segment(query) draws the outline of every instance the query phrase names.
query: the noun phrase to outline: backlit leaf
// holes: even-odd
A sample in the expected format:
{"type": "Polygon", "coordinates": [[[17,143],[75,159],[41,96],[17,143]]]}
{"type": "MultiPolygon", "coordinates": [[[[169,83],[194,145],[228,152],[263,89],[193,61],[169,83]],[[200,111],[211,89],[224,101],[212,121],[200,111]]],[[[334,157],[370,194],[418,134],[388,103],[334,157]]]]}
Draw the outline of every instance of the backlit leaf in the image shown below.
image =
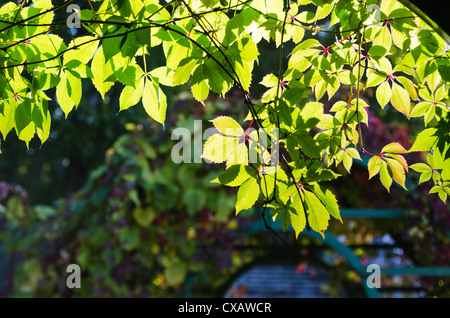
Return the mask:
{"type": "Polygon", "coordinates": [[[409,117],[410,111],[410,96],[406,90],[395,82],[393,82],[392,91],[392,97],[391,102],[394,107],[400,112],[404,114],[409,117]]]}
{"type": "Polygon", "coordinates": [[[144,89],[142,97],[142,101],[144,108],[149,116],[158,122],[164,125],[164,122],[166,117],[167,101],[164,92],[160,89],[158,81],[152,77],[150,79],[146,78],[144,85],[144,89]]]}
{"type": "Polygon", "coordinates": [[[214,125],[222,134],[232,136],[236,136],[236,137],[244,135],[244,131],[240,125],[233,118],[226,116],[220,116],[210,121],[214,124],[214,125]]]}
{"type": "Polygon", "coordinates": [[[317,197],[315,194],[309,191],[304,191],[305,205],[306,203],[308,214],[308,220],[310,225],[312,229],[324,235],[324,231],[328,228],[328,222],[330,218],[330,214],[325,207],[317,197]]]}
{"type": "Polygon", "coordinates": [[[380,170],[381,160],[380,156],[374,156],[369,160],[368,164],[369,178],[370,179],[377,174],[380,170]]]}
{"type": "Polygon", "coordinates": [[[237,194],[236,209],[236,215],[243,210],[250,209],[255,203],[258,199],[260,191],[259,185],[255,178],[251,177],[242,184],[239,189],[237,194]]]}
{"type": "Polygon", "coordinates": [[[391,98],[391,88],[387,80],[378,86],[378,87],[376,91],[376,98],[381,107],[384,108],[391,98]]]}

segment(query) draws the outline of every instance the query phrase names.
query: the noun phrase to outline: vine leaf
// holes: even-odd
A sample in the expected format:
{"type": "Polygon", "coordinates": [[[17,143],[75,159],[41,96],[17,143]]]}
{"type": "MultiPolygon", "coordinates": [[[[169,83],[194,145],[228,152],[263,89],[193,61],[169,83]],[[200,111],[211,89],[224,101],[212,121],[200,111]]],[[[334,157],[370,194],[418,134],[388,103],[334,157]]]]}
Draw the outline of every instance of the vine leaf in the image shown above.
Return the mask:
{"type": "Polygon", "coordinates": [[[433,169],[431,167],[424,163],[418,163],[410,166],[410,168],[420,173],[419,182],[419,184],[429,181],[431,178],[433,173],[433,169]]]}
{"type": "Polygon", "coordinates": [[[167,101],[166,97],[164,93],[160,88],[158,79],[151,76],[150,75],[150,79],[145,78],[144,89],[142,99],[143,106],[149,116],[164,126],[165,118],[166,117],[167,101]]]}
{"type": "Polygon", "coordinates": [[[304,197],[305,203],[307,207],[309,224],[314,231],[319,232],[324,239],[324,232],[328,227],[328,222],[330,218],[330,214],[326,208],[314,193],[309,191],[304,191],[304,197]]]}
{"type": "Polygon", "coordinates": [[[191,80],[191,91],[193,95],[193,97],[204,105],[204,100],[208,97],[209,93],[209,89],[208,80],[204,78],[203,73],[203,65],[199,65],[194,71],[191,80]]]}
{"type": "Polygon", "coordinates": [[[137,104],[141,99],[143,94],[144,88],[144,78],[141,78],[134,87],[130,85],[125,86],[121,93],[119,99],[120,111],[125,110],[137,104]]]}
{"type": "Polygon", "coordinates": [[[391,104],[400,112],[404,114],[409,117],[410,111],[410,96],[408,92],[402,87],[396,83],[394,82],[393,81],[392,92],[391,104]]]}
{"type": "Polygon", "coordinates": [[[340,215],[339,206],[335,196],[329,189],[327,189],[323,186],[317,183],[316,183],[314,184],[313,185],[313,191],[315,195],[316,195],[326,208],[331,215],[342,223],[343,223],[342,219],[340,215]]]}
{"type": "Polygon", "coordinates": [[[239,165],[233,165],[227,169],[218,177],[211,181],[211,183],[219,183],[227,186],[234,187],[240,186],[244,182],[251,177],[254,176],[254,171],[251,167],[247,166],[239,165]]]}
{"type": "Polygon", "coordinates": [[[387,105],[387,104],[391,98],[391,92],[392,94],[391,88],[388,82],[389,81],[385,81],[381,84],[380,84],[376,90],[376,98],[382,109],[383,108],[387,105]]]}
{"type": "Polygon", "coordinates": [[[240,187],[237,194],[236,209],[236,215],[243,210],[250,209],[255,204],[258,199],[260,193],[260,189],[256,178],[251,177],[244,182],[240,187]]]}
{"type": "Polygon", "coordinates": [[[285,213],[289,213],[291,224],[295,232],[297,239],[299,235],[302,232],[305,227],[306,223],[306,219],[305,215],[304,206],[298,194],[296,193],[293,197],[291,206],[289,206],[285,212],[285,213]]]}
{"type": "Polygon", "coordinates": [[[394,142],[383,147],[382,152],[378,155],[373,155],[368,163],[369,179],[380,173],[380,180],[389,193],[392,182],[392,179],[396,181],[400,186],[407,190],[405,185],[406,177],[406,173],[409,170],[408,165],[405,159],[401,154],[408,152],[401,144],[394,142]]]}
{"type": "Polygon", "coordinates": [[[438,141],[438,133],[437,135],[438,129],[436,128],[429,128],[419,133],[413,145],[409,150],[409,152],[424,151],[428,151],[435,147],[438,141]]]}
{"type": "Polygon", "coordinates": [[[374,156],[369,160],[368,164],[369,178],[370,179],[379,173],[381,164],[381,157],[379,156],[374,156]]]}
{"type": "Polygon", "coordinates": [[[91,68],[93,75],[92,81],[94,86],[101,95],[103,99],[107,91],[113,86],[114,82],[108,81],[106,80],[113,74],[113,70],[111,66],[111,62],[109,61],[107,62],[103,53],[103,46],[99,46],[99,47],[92,60],[91,64],[91,68]]]}
{"type": "Polygon", "coordinates": [[[393,153],[395,154],[406,153],[407,151],[402,145],[396,142],[393,142],[383,147],[381,153],[393,153]]]}
{"type": "Polygon", "coordinates": [[[240,125],[233,118],[226,116],[220,116],[210,121],[213,123],[213,124],[222,134],[227,135],[234,136],[238,137],[244,135],[244,131],[240,125]]]}
{"type": "MultiPolygon", "coordinates": [[[[201,157],[215,163],[227,162],[227,169],[232,166],[237,164],[242,165],[248,165],[249,159],[249,151],[246,144],[247,140],[249,144],[249,148],[253,151],[256,151],[257,145],[257,131],[245,132],[239,124],[235,120],[230,117],[224,116],[220,116],[212,121],[221,134],[214,134],[208,138],[204,145],[201,157]]],[[[255,159],[252,152],[251,160],[255,159]]]]}

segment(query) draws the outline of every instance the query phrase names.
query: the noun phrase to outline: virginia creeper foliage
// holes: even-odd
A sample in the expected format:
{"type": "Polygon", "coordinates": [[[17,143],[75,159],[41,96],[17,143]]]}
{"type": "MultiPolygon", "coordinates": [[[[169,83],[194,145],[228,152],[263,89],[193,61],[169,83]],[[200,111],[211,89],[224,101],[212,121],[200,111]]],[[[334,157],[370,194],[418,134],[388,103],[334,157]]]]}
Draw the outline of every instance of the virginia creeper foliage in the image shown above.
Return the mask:
{"type": "Polygon", "coordinates": [[[83,79],[90,80],[103,98],[116,82],[121,84],[120,112],[141,103],[151,118],[163,126],[168,108],[164,87],[188,84],[196,101],[203,103],[210,93],[224,96],[233,88],[243,92],[248,113],[245,123],[239,123],[233,118],[222,116],[212,121],[219,132],[206,140],[202,157],[215,163],[227,162],[225,172],[213,181],[237,188],[236,213],[260,203],[286,228],[291,224],[297,235],[306,228],[322,233],[328,228],[331,216],[341,221],[338,202],[325,183],[339,177],[334,168],[341,164],[350,173],[354,159],[368,158],[369,179],[378,176],[388,192],[394,182],[406,190],[406,176],[410,169],[421,173],[420,182],[434,181],[430,193],[437,193],[444,203],[450,193],[450,120],[447,102],[450,77],[450,62],[446,43],[436,30],[426,24],[417,12],[409,9],[407,2],[388,0],[269,0],[181,0],[169,1],[147,0],[86,0],[81,9],[73,11],[80,24],[79,34],[67,42],[57,33],[67,28],[66,19],[70,13],[62,13],[73,0],[54,4],[49,0],[26,0],[19,3],[8,2],[0,8],[0,131],[4,140],[12,129],[27,145],[35,135],[43,142],[49,137],[51,121],[50,105],[57,102],[67,117],[81,103],[83,79]],[[412,147],[407,149],[395,140],[380,149],[365,149],[361,125],[369,126],[367,109],[371,107],[402,115],[406,121],[421,116],[424,124],[412,147]],[[278,59],[278,70],[263,77],[260,84],[267,89],[260,97],[250,93],[255,72],[264,59],[278,59]],[[405,154],[418,151],[429,153],[423,163],[408,166],[405,154]],[[165,55],[165,65],[150,70],[148,61],[159,48],[165,55]],[[260,52],[263,41],[277,47],[278,56],[263,56],[260,52]],[[249,162],[250,149],[259,154],[256,162],[249,162]],[[277,166],[268,168],[276,151],[279,159],[277,166]],[[336,100],[338,90],[345,92],[346,99],[336,100]],[[261,133],[268,136],[267,142],[262,142],[261,133]],[[280,133],[276,138],[271,131],[280,133]]]}

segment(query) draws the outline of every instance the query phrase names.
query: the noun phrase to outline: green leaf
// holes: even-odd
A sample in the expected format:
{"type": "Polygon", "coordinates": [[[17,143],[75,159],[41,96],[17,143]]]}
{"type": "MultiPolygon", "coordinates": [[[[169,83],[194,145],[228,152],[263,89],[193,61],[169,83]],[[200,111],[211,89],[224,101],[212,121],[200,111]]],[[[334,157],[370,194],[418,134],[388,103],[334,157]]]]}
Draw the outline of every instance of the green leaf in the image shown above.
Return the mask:
{"type": "Polygon", "coordinates": [[[249,178],[252,176],[252,168],[248,166],[238,165],[233,165],[227,169],[217,178],[211,181],[211,183],[219,183],[227,186],[234,187],[239,186],[249,178]]]}
{"type": "Polygon", "coordinates": [[[346,152],[343,155],[342,161],[344,165],[344,166],[348,173],[352,173],[350,171],[353,163],[353,159],[352,159],[351,155],[346,152]]]}
{"type": "Polygon", "coordinates": [[[383,27],[382,27],[380,31],[375,38],[372,45],[384,47],[385,48],[387,52],[389,52],[392,44],[392,38],[388,28],[387,25],[383,27]]]}
{"type": "MultiPolygon", "coordinates": [[[[121,36],[116,36],[103,38],[101,47],[103,48],[102,52],[104,56],[104,60],[107,62],[114,56],[121,53],[121,44],[122,46],[125,39],[125,35],[121,36]]],[[[109,27],[110,32],[107,31],[105,35],[114,35],[123,34],[124,28],[119,26],[117,29],[117,25],[109,27]],[[118,28],[123,30],[116,32],[118,28]]],[[[116,17],[111,17],[106,20],[116,20],[116,17]]],[[[119,19],[123,21],[117,21],[122,23],[126,22],[121,19],[119,19]]],[[[99,52],[97,51],[96,55],[99,52]]]]}
{"type": "MultiPolygon", "coordinates": [[[[378,45],[372,45],[368,52],[368,55],[371,57],[377,58],[385,56],[387,52],[387,50],[385,47],[378,45]]],[[[386,79],[386,77],[383,78],[386,79]]]]}
{"type": "Polygon", "coordinates": [[[191,90],[194,98],[200,102],[204,105],[204,100],[208,97],[209,91],[208,81],[204,78],[203,73],[203,67],[204,66],[200,65],[195,70],[192,76],[191,81],[191,90]]]}
{"type": "Polygon", "coordinates": [[[392,177],[388,169],[387,164],[385,161],[381,161],[380,170],[380,180],[385,188],[386,188],[388,192],[390,191],[390,187],[392,183],[392,177]]]}
{"type": "Polygon", "coordinates": [[[60,81],[56,88],[56,96],[61,108],[64,112],[66,118],[73,108],[78,106],[81,99],[81,79],[75,77],[72,73],[68,72],[61,71],[60,76],[60,81]]]}
{"type": "Polygon", "coordinates": [[[40,114],[41,121],[40,125],[36,124],[36,132],[42,144],[47,140],[50,135],[51,119],[50,113],[48,109],[48,104],[47,100],[42,100],[40,103],[39,107],[34,107],[33,114],[32,113],[33,121],[37,122],[34,116],[38,111],[40,114]]]}
{"type": "MultiPolygon", "coordinates": [[[[291,214],[289,210],[291,209],[284,209],[282,214],[281,221],[281,226],[284,232],[287,229],[291,222],[291,217],[290,219],[291,214]]],[[[292,214],[294,214],[293,212],[292,214]]]]}
{"type": "Polygon", "coordinates": [[[301,116],[305,122],[307,122],[311,119],[317,119],[320,121],[323,115],[324,111],[323,104],[319,102],[309,102],[305,104],[300,113],[301,116]]]}
{"type": "Polygon", "coordinates": [[[321,147],[320,149],[319,143],[310,136],[306,134],[302,134],[300,135],[295,135],[296,139],[301,150],[304,153],[309,157],[313,158],[317,158],[320,157],[320,153],[321,147]]]}
{"type": "Polygon", "coordinates": [[[230,156],[227,157],[227,168],[228,168],[233,165],[237,164],[246,165],[248,164],[248,152],[246,144],[243,142],[238,142],[238,139],[235,139],[234,147],[234,151],[232,152],[230,156]]]}
{"type": "Polygon", "coordinates": [[[223,96],[231,87],[231,83],[229,83],[230,77],[216,62],[211,59],[207,59],[205,63],[203,68],[204,76],[208,81],[211,90],[214,92],[223,96]]]}
{"type": "Polygon", "coordinates": [[[202,3],[204,7],[208,8],[212,8],[213,7],[220,2],[218,1],[220,0],[201,0],[201,4],[202,3]]]}
{"type": "Polygon", "coordinates": [[[335,196],[334,195],[331,191],[320,185],[316,183],[316,184],[313,185],[313,192],[319,199],[324,205],[332,216],[337,219],[342,223],[343,223],[342,219],[340,215],[339,206],[335,196]]]}
{"type": "Polygon", "coordinates": [[[397,76],[396,78],[403,86],[406,90],[410,96],[412,100],[418,100],[418,95],[417,91],[416,86],[411,80],[403,76],[397,76]]]}
{"type": "Polygon", "coordinates": [[[258,183],[255,178],[250,178],[244,182],[240,187],[237,194],[236,209],[236,216],[240,211],[250,209],[255,204],[258,199],[260,192],[260,188],[258,183]]]}
{"type": "Polygon", "coordinates": [[[377,86],[386,81],[386,76],[383,75],[378,73],[379,72],[371,72],[367,78],[366,87],[370,87],[377,86]]]}
{"type": "Polygon", "coordinates": [[[15,111],[15,125],[16,131],[18,135],[30,124],[32,120],[31,116],[32,110],[32,105],[29,99],[25,99],[22,103],[18,104],[15,111]]]}
{"type": "Polygon", "coordinates": [[[227,159],[234,151],[237,145],[237,141],[235,137],[230,137],[219,134],[214,134],[208,138],[204,144],[202,153],[201,157],[215,163],[221,163],[227,160],[227,159]]]}
{"type": "Polygon", "coordinates": [[[410,168],[416,171],[421,173],[433,170],[429,166],[423,163],[418,163],[410,166],[410,168]]]}
{"type": "Polygon", "coordinates": [[[388,158],[385,158],[386,162],[392,173],[392,176],[394,180],[406,190],[405,183],[406,180],[405,171],[402,165],[396,160],[388,158]]]}
{"type": "Polygon", "coordinates": [[[112,87],[114,83],[106,80],[113,74],[113,71],[110,62],[106,63],[105,58],[103,52],[103,46],[104,45],[100,46],[95,54],[91,64],[91,69],[94,76],[92,79],[95,88],[96,88],[103,98],[108,90],[112,87]]]}
{"type": "Polygon", "coordinates": [[[436,193],[438,193],[441,189],[441,187],[439,186],[433,186],[429,192],[429,194],[436,193]]]}
{"type": "Polygon", "coordinates": [[[391,88],[387,80],[378,86],[378,87],[376,91],[376,98],[381,107],[384,108],[391,98],[391,88]]]}
{"type": "Polygon", "coordinates": [[[402,87],[394,82],[393,81],[392,92],[391,104],[400,112],[404,114],[409,117],[410,111],[410,96],[408,92],[402,87]]]}
{"type": "Polygon", "coordinates": [[[196,60],[189,57],[182,60],[180,62],[178,66],[175,70],[173,77],[173,85],[181,85],[187,82],[189,79],[193,71],[196,66],[196,60]]]}
{"type": "Polygon", "coordinates": [[[448,195],[446,191],[445,190],[441,188],[439,192],[438,193],[439,198],[445,203],[446,203],[447,195],[448,195]]]}
{"type": "Polygon", "coordinates": [[[144,91],[142,96],[142,100],[143,106],[149,116],[164,126],[166,116],[167,102],[165,94],[162,91],[159,86],[158,80],[150,75],[150,81],[146,76],[144,86],[144,91]]]}
{"type": "Polygon", "coordinates": [[[275,74],[271,73],[266,75],[265,75],[262,80],[259,84],[260,84],[268,88],[276,87],[278,84],[278,78],[275,74]]]}
{"type": "Polygon", "coordinates": [[[210,121],[213,123],[213,124],[222,134],[230,136],[234,136],[238,137],[244,135],[244,131],[240,125],[233,118],[226,116],[220,116],[210,121]]]}
{"type": "Polygon", "coordinates": [[[169,86],[174,86],[173,82],[173,78],[174,72],[165,66],[161,66],[152,70],[150,73],[151,76],[158,79],[160,85],[169,86]]]}
{"type": "Polygon", "coordinates": [[[6,137],[11,130],[15,127],[15,118],[16,102],[13,98],[10,102],[6,102],[4,103],[3,114],[0,113],[0,132],[2,133],[3,139],[5,141],[6,137]]]}
{"type": "Polygon", "coordinates": [[[63,64],[67,65],[68,62],[74,60],[78,61],[82,64],[87,64],[92,58],[98,47],[99,43],[99,39],[93,36],[82,36],[73,39],[68,46],[68,50],[63,54],[63,64]]]}
{"type": "Polygon", "coordinates": [[[368,164],[369,178],[370,179],[377,174],[380,170],[381,160],[380,156],[374,156],[369,160],[368,164]]]}
{"type": "Polygon", "coordinates": [[[410,171],[409,170],[408,164],[406,160],[403,155],[398,154],[394,154],[390,153],[385,155],[387,156],[394,159],[395,160],[401,165],[406,172],[410,171]]]}
{"type": "Polygon", "coordinates": [[[145,82],[144,78],[142,78],[137,82],[136,87],[130,86],[125,86],[121,94],[119,99],[120,111],[126,110],[127,109],[137,104],[141,99],[143,95],[144,87],[144,82],[145,82]]]}
{"type": "Polygon", "coordinates": [[[357,149],[353,148],[346,148],[346,152],[353,158],[356,159],[361,160],[360,154],[359,153],[357,149]]]}
{"type": "Polygon", "coordinates": [[[304,206],[302,202],[303,198],[300,198],[298,193],[297,192],[294,196],[293,201],[290,207],[285,212],[289,212],[290,216],[290,221],[293,228],[295,232],[297,239],[299,235],[302,232],[305,227],[306,223],[306,220],[304,206]]]}
{"type": "Polygon", "coordinates": [[[437,133],[438,129],[436,128],[429,128],[419,133],[413,145],[408,152],[423,151],[429,151],[434,147],[435,147],[437,143],[439,138],[437,133]]]}
{"type": "Polygon", "coordinates": [[[133,30],[130,30],[132,31],[126,34],[126,35],[122,37],[122,39],[120,43],[120,50],[122,54],[122,56],[126,57],[134,57],[137,51],[140,49],[141,45],[138,41],[137,36],[137,32],[133,30]]]}
{"type": "Polygon", "coordinates": [[[432,170],[428,170],[430,171],[424,171],[420,176],[418,184],[419,182],[419,184],[429,181],[431,178],[433,173],[432,170]]]}
{"type": "Polygon", "coordinates": [[[410,115],[410,117],[420,117],[424,115],[433,104],[430,102],[426,101],[424,102],[420,102],[417,104],[415,106],[412,111],[410,115]]]}
{"type": "Polygon", "coordinates": [[[330,218],[330,215],[325,207],[317,197],[315,194],[309,191],[304,191],[305,203],[307,207],[308,215],[308,220],[310,225],[312,229],[320,233],[324,236],[324,232],[328,227],[328,222],[330,218]]]}
{"type": "Polygon", "coordinates": [[[383,147],[383,148],[381,151],[381,153],[392,153],[397,154],[402,153],[406,153],[407,151],[403,146],[396,142],[393,142],[383,147]]]}

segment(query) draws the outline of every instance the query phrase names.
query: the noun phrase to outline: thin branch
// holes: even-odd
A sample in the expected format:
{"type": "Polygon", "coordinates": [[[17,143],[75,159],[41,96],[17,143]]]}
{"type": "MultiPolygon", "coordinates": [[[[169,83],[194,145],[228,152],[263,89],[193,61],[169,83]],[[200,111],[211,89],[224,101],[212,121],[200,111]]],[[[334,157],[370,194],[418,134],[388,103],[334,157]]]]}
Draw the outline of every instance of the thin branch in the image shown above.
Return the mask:
{"type": "Polygon", "coordinates": [[[272,228],[267,224],[266,215],[265,210],[266,212],[267,204],[265,204],[261,213],[261,216],[262,218],[266,229],[272,232],[286,247],[291,248],[291,247],[279,234],[279,233],[272,228]]]}

